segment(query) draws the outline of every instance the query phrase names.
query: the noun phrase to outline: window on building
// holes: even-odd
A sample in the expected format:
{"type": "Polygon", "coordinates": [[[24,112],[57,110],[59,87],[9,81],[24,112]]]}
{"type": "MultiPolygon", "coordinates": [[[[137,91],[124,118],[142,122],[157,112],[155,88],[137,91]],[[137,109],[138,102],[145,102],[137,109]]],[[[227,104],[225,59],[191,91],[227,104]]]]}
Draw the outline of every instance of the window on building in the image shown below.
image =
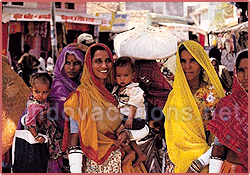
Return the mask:
{"type": "Polygon", "coordinates": [[[12,2],[12,5],[18,5],[23,6],[23,2],[12,2]]]}
{"type": "Polygon", "coordinates": [[[74,5],[76,4],[72,3],[65,3],[65,9],[75,9],[75,6],[74,5]]]}
{"type": "Polygon", "coordinates": [[[61,8],[61,2],[55,2],[55,7],[57,8],[61,8]]]}

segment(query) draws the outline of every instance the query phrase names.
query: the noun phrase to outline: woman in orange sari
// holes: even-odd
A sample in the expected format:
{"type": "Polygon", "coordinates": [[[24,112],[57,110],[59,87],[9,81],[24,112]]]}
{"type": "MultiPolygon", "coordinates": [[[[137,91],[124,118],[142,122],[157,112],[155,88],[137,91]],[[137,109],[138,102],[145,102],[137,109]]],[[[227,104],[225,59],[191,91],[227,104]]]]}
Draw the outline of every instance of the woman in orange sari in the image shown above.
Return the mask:
{"type": "Polygon", "coordinates": [[[116,100],[110,92],[114,84],[113,59],[112,54],[106,45],[98,43],[89,47],[86,54],[84,64],[83,75],[81,79],[81,85],[69,97],[64,106],[65,113],[76,121],[77,121],[79,130],[79,137],[81,149],[74,149],[68,153],[75,153],[73,154],[69,154],[69,163],[71,167],[77,166],[81,168],[81,153],[86,157],[86,163],[84,167],[84,172],[89,173],[132,173],[139,172],[137,173],[145,172],[145,168],[142,164],[132,168],[132,160],[123,167],[121,165],[122,150],[117,146],[116,141],[115,131],[121,123],[121,115],[117,106],[118,104],[116,100]],[[78,154],[78,158],[72,158],[74,154],[78,154]],[[74,161],[79,158],[78,162],[74,161]]]}

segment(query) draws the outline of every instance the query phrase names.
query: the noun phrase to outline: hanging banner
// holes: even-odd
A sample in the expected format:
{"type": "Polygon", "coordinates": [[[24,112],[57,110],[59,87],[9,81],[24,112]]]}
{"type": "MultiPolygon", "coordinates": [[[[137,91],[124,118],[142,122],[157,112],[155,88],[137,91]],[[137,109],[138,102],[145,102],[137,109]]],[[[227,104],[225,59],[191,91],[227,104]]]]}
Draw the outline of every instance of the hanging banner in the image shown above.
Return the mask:
{"type": "Polygon", "coordinates": [[[126,14],[116,14],[115,17],[112,28],[112,32],[119,32],[128,30],[128,15],[126,14]]]}
{"type": "Polygon", "coordinates": [[[99,27],[99,31],[102,32],[117,32],[126,31],[128,28],[128,15],[126,14],[115,14],[115,12],[111,12],[113,13],[108,13],[104,14],[100,13],[97,13],[96,16],[98,16],[102,18],[102,23],[99,27]]]}
{"type": "MultiPolygon", "coordinates": [[[[56,15],[55,18],[56,22],[62,22],[79,23],[84,24],[99,25],[101,24],[101,20],[93,17],[75,16],[73,15],[56,15]]],[[[10,15],[10,21],[47,21],[49,22],[51,18],[51,14],[28,14],[14,13],[10,15]]]]}
{"type": "Polygon", "coordinates": [[[86,24],[82,24],[72,23],[67,23],[69,22],[65,23],[65,26],[66,30],[80,30],[84,32],[85,31],[87,31],[91,30],[90,26],[86,24]]]}
{"type": "Polygon", "coordinates": [[[111,31],[113,24],[113,22],[115,18],[115,12],[111,12],[113,13],[97,13],[96,16],[98,16],[102,18],[101,24],[99,26],[99,32],[104,32],[111,31]]]}

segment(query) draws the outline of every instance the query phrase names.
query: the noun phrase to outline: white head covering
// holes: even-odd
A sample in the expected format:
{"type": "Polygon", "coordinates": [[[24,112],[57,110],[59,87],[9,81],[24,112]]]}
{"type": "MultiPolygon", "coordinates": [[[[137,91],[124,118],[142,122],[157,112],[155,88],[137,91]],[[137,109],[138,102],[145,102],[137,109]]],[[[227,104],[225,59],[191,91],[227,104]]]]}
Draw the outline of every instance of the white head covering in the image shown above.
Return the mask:
{"type": "Polygon", "coordinates": [[[84,34],[79,35],[77,39],[77,42],[80,43],[87,45],[90,45],[95,43],[95,42],[92,35],[87,33],[82,33],[84,34]]]}

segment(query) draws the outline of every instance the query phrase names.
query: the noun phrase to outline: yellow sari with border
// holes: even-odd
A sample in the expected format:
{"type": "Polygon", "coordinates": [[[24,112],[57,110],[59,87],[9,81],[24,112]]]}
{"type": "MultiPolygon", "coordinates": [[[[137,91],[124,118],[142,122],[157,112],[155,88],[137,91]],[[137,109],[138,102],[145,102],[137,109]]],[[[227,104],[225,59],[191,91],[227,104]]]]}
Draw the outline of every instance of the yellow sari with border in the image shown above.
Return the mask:
{"type": "MultiPolygon", "coordinates": [[[[165,134],[168,152],[171,160],[175,165],[174,173],[186,173],[192,161],[199,157],[209,149],[209,146],[206,142],[206,138],[202,118],[196,103],[193,95],[190,89],[181,65],[179,53],[177,51],[177,61],[176,59],[177,68],[173,85],[173,89],[170,93],[167,101],[164,107],[163,112],[165,116],[165,134]]],[[[183,44],[189,52],[203,68],[205,76],[204,81],[212,84],[220,98],[224,97],[224,91],[219,79],[211,63],[207,54],[203,48],[200,44],[194,41],[185,41],[179,45],[179,47],[183,44]]]]}

